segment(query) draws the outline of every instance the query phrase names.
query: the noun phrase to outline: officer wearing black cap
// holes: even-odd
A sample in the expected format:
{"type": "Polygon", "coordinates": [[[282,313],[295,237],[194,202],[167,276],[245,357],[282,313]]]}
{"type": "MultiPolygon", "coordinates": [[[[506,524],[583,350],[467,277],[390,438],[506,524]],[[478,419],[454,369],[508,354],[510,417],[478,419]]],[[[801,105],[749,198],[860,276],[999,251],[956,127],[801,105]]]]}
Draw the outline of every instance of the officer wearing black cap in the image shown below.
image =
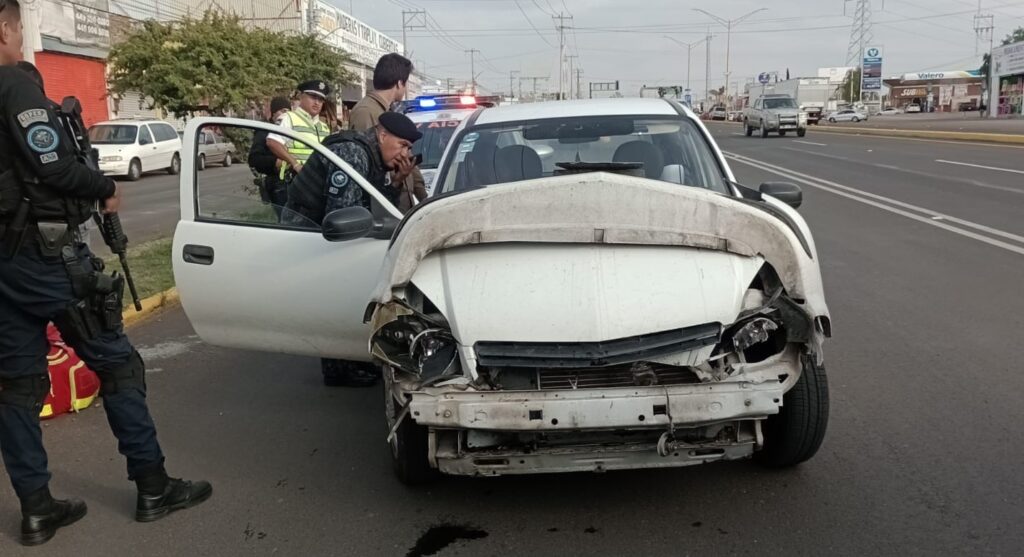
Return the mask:
{"type": "Polygon", "coordinates": [[[290,173],[297,174],[313,152],[310,145],[322,142],[330,133],[329,127],[320,118],[324,103],[330,93],[330,86],[324,80],[310,80],[296,85],[299,92],[299,106],[286,112],[277,124],[296,133],[299,140],[294,140],[278,134],[268,134],[266,144],[273,154],[284,162],[280,171],[279,178],[284,181],[290,178],[290,173]]]}
{"type": "MultiPolygon", "coordinates": [[[[136,482],[138,493],[135,519],[144,522],[160,519],[172,511],[192,506],[210,497],[212,489],[207,482],[190,482],[168,477],[152,417],[147,406],[145,368],[142,358],[126,338],[120,318],[122,288],[115,277],[104,273],[102,264],[81,240],[78,227],[100,207],[107,214],[119,210],[121,187],[81,161],[52,104],[45,98],[40,82],[14,65],[21,57],[23,35],[18,0],[5,0],[0,9],[0,451],[12,485],[20,501],[22,514],[21,543],[35,546],[51,539],[58,528],[70,525],[87,514],[84,501],[55,499],[49,490],[50,475],[39,420],[43,402],[50,389],[47,361],[46,323],[53,321],[71,346],[99,376],[107,420],[127,461],[128,477],[136,482]]],[[[0,496],[0,506],[6,507],[10,498],[0,496]]]]}
{"type": "MultiPolygon", "coordinates": [[[[363,132],[347,130],[336,133],[326,138],[322,144],[349,164],[392,203],[397,203],[399,190],[391,181],[390,171],[401,157],[408,157],[413,143],[423,136],[405,114],[389,112],[382,115],[377,126],[363,132]]],[[[351,182],[346,174],[321,155],[315,154],[310,157],[306,166],[293,182],[288,195],[287,213],[294,213],[302,216],[296,220],[292,214],[293,223],[300,224],[307,219],[320,224],[327,213],[342,208],[360,205],[370,208],[370,200],[358,185],[351,182]]]]}

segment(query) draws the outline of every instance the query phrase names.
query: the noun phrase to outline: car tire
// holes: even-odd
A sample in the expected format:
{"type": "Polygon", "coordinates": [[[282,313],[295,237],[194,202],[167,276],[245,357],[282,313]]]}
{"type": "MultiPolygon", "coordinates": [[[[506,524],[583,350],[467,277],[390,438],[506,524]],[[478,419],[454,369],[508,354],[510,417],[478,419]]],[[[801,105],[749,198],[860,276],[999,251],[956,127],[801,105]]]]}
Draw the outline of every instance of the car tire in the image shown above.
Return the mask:
{"type": "Polygon", "coordinates": [[[768,417],[763,424],[764,447],[754,455],[754,460],[765,467],[776,468],[792,467],[808,460],[814,456],[820,447],[826,433],[829,414],[829,397],[827,377],[825,368],[816,364],[810,356],[803,356],[802,361],[803,369],[799,380],[784,396],[783,405],[778,414],[768,417]]]}
{"type": "Polygon", "coordinates": [[[851,119],[853,120],[851,121],[856,123],[860,121],[860,118],[855,116],[851,119]]]}
{"type": "Polygon", "coordinates": [[[136,158],[130,161],[128,172],[126,176],[126,181],[136,181],[141,178],[142,172],[141,161],[136,158]]]}
{"type": "Polygon", "coordinates": [[[760,133],[760,137],[763,138],[767,138],[769,134],[768,130],[765,126],[763,122],[762,121],[759,125],[760,133]]]}
{"type": "Polygon", "coordinates": [[[805,137],[807,129],[799,129],[797,132],[798,137],[805,137]]]}
{"type": "Polygon", "coordinates": [[[200,154],[197,160],[196,166],[198,171],[202,171],[206,169],[206,158],[204,154],[200,154]]]}
{"type": "Polygon", "coordinates": [[[223,162],[223,166],[226,167],[230,167],[233,161],[232,162],[231,153],[229,152],[225,154],[225,157],[223,162]]]}
{"type": "Polygon", "coordinates": [[[787,131],[780,131],[779,134],[780,137],[785,137],[787,133],[787,131]]]}
{"type": "Polygon", "coordinates": [[[181,166],[181,162],[179,154],[175,153],[172,158],[171,165],[167,169],[168,174],[172,175],[176,175],[180,174],[181,166]]]}
{"type": "MultiPolygon", "coordinates": [[[[396,431],[395,437],[389,444],[395,476],[404,484],[412,486],[431,483],[439,477],[440,473],[430,465],[428,458],[429,452],[429,432],[427,428],[416,423],[410,416],[406,416],[396,431]]],[[[391,370],[385,369],[383,380],[386,418],[385,422],[388,434],[394,426],[395,419],[402,413],[392,395],[391,386],[391,370]]]]}
{"type": "Polygon", "coordinates": [[[753,128],[750,126],[745,122],[744,121],[745,135],[748,137],[752,136],[753,132],[753,128]]]}
{"type": "Polygon", "coordinates": [[[833,117],[831,117],[827,120],[831,123],[836,123],[836,119],[833,117]]]}

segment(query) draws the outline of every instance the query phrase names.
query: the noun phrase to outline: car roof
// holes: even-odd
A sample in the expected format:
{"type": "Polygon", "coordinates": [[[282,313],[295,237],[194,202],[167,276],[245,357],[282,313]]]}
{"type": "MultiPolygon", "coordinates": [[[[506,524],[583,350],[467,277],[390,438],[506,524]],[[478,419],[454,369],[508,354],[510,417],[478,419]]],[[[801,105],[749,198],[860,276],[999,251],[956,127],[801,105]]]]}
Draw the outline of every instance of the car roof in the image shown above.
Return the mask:
{"type": "Polygon", "coordinates": [[[116,119],[94,123],[93,126],[106,125],[118,125],[145,124],[158,123],[172,125],[166,121],[155,119],[144,119],[127,118],[123,119],[116,119]]]}
{"type": "Polygon", "coordinates": [[[447,121],[454,120],[461,121],[470,116],[476,109],[472,108],[470,109],[461,109],[422,111],[412,112],[406,114],[412,122],[417,123],[437,121],[447,121]]]}
{"type": "MultiPolygon", "coordinates": [[[[676,108],[664,99],[624,98],[595,99],[564,101],[548,101],[536,103],[525,103],[488,108],[482,111],[476,121],[476,125],[570,117],[633,115],[662,115],[671,116],[678,115],[676,108]]],[[[688,108],[682,107],[685,113],[693,117],[688,108]]]]}

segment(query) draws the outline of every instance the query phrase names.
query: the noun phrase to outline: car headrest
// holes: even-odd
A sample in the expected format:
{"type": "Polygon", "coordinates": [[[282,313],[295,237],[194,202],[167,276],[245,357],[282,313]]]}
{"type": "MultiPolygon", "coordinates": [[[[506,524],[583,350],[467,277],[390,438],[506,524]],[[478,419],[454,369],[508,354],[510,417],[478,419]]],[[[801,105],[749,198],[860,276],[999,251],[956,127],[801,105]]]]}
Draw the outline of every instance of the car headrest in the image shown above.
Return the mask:
{"type": "Polygon", "coordinates": [[[519,181],[540,178],[543,174],[542,162],[536,151],[529,147],[517,145],[500,148],[495,155],[494,164],[494,170],[499,183],[519,181]]]}
{"type": "Polygon", "coordinates": [[[676,184],[685,185],[685,166],[678,164],[664,165],[664,167],[661,173],[660,180],[667,182],[676,183],[676,184]]]}
{"type": "Polygon", "coordinates": [[[648,142],[639,140],[625,143],[619,146],[616,150],[613,156],[613,162],[624,162],[642,163],[646,178],[659,179],[664,166],[664,159],[660,150],[652,144],[648,142]]]}
{"type": "Polygon", "coordinates": [[[477,144],[473,150],[467,156],[466,162],[468,178],[472,186],[477,187],[491,185],[499,182],[495,173],[497,148],[493,145],[482,144],[482,142],[477,144]]]}

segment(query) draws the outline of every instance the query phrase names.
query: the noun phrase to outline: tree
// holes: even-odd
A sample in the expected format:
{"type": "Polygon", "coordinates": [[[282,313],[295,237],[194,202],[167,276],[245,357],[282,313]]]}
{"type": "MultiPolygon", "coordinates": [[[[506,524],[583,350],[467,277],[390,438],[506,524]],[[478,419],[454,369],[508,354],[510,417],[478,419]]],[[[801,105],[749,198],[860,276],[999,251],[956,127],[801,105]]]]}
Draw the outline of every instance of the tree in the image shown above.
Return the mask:
{"type": "Polygon", "coordinates": [[[176,22],[147,21],[111,49],[108,58],[110,92],[114,94],[136,91],[152,101],[153,106],[166,110],[178,117],[189,116],[200,110],[215,115],[241,113],[255,106],[260,106],[274,95],[290,93],[299,81],[318,78],[330,83],[335,90],[353,78],[342,66],[348,57],[309,35],[287,35],[261,29],[247,30],[235,18],[208,11],[201,19],[188,19],[176,22]]]}
{"type": "Polygon", "coordinates": [[[842,100],[851,103],[859,102],[861,99],[861,72],[859,68],[855,68],[848,72],[842,84],[838,87],[837,92],[842,100]]]}
{"type": "MultiPolygon", "coordinates": [[[[991,60],[990,59],[990,53],[985,53],[983,56],[980,71],[983,77],[983,87],[987,88],[990,81],[989,73],[991,60]]],[[[1005,37],[1001,42],[1001,46],[1024,41],[1024,27],[1019,27],[1010,34],[1005,37]]]]}

